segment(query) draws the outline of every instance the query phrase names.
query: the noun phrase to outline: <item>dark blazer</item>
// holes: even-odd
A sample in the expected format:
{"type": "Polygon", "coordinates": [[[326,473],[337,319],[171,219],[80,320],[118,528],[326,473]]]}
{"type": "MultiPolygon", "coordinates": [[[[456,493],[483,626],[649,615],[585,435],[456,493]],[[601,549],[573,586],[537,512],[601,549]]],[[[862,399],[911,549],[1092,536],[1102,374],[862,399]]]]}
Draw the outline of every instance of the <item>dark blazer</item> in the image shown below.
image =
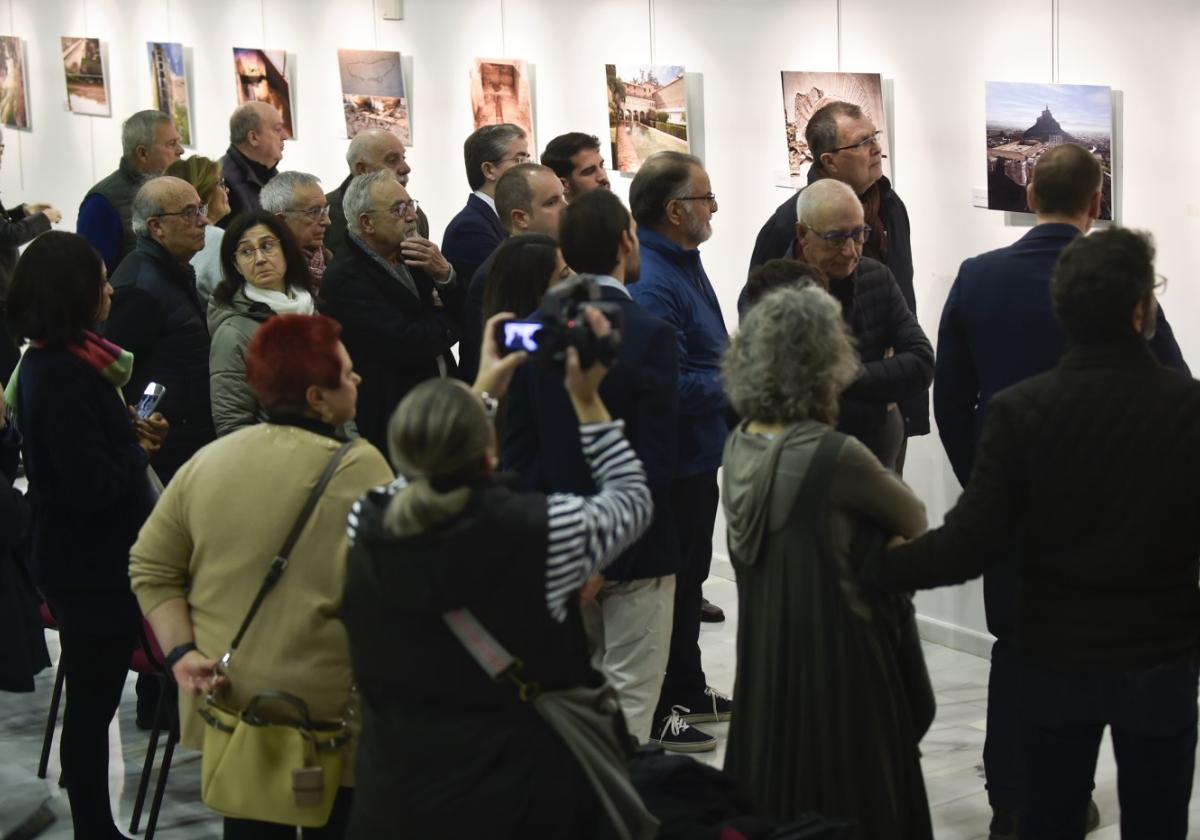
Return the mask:
{"type": "Polygon", "coordinates": [[[222,175],[227,185],[230,208],[230,213],[221,221],[220,226],[225,227],[240,213],[261,210],[260,194],[262,189],[268,181],[278,173],[277,167],[269,169],[248,159],[232,145],[221,159],[222,175]]]}
{"type": "Polygon", "coordinates": [[[160,243],[141,235],[134,251],[125,257],[110,281],[114,289],[110,314],[103,333],[116,344],[134,354],[133,375],[124,390],[126,402],[135,406],[148,382],[156,382],[167,388],[158,409],[170,423],[169,434],[151,464],[164,483],[200,448],[215,438],[211,412],[209,373],[210,340],[205,312],[196,289],[195,274],[190,264],[177,262],[160,243]]]}
{"type": "Polygon", "coordinates": [[[856,348],[864,366],[863,374],[843,393],[838,429],[859,439],[883,461],[882,440],[888,403],[900,403],[925,394],[933,377],[934,357],[932,346],[903,299],[901,292],[889,269],[875,260],[863,257],[852,278],[832,283],[831,292],[842,304],[844,318],[856,340],[856,348]],[[884,358],[889,347],[895,352],[892,357],[884,358]]]}
{"type": "Polygon", "coordinates": [[[463,311],[463,332],[459,347],[459,357],[460,375],[465,382],[472,383],[478,371],[482,342],[482,335],[484,326],[483,303],[487,278],[491,268],[495,251],[492,251],[470,279],[465,295],[463,311]]]}
{"type": "Polygon", "coordinates": [[[0,691],[30,692],[35,689],[33,676],[50,665],[39,608],[42,598],[36,591],[28,571],[27,548],[30,514],[27,498],[13,485],[16,478],[21,439],[11,422],[0,433],[0,637],[5,641],[0,647],[0,691]]]}
{"type": "MultiPolygon", "coordinates": [[[[911,244],[911,228],[906,206],[892,188],[889,179],[884,176],[878,182],[881,194],[880,214],[888,231],[888,252],[886,260],[882,259],[878,250],[878,239],[874,236],[864,245],[864,255],[883,262],[891,271],[909,309],[915,317],[917,312],[914,287],[914,274],[911,244]]],[[[762,227],[757,237],[749,266],[749,271],[772,259],[789,256],[795,240],[795,226],[797,222],[797,192],[784,201],[762,227]]],[[[928,396],[923,393],[901,404],[907,436],[927,435],[930,430],[928,396]]],[[[823,177],[820,167],[810,167],[808,178],[809,185],[823,177]]],[[[743,292],[738,301],[739,313],[743,310],[743,292]]]]}
{"type": "MultiPolygon", "coordinates": [[[[674,330],[666,322],[654,317],[619,290],[601,287],[601,300],[618,304],[623,314],[622,340],[618,360],[601,383],[600,395],[613,418],[625,420],[627,436],[645,467],[654,503],[654,518],[649,529],[636,544],[604,570],[604,577],[612,582],[675,574],[679,560],[678,538],[671,515],[670,488],[675,475],[678,448],[677,429],[679,370],[674,330]]],[[[578,423],[562,381],[562,371],[534,362],[519,368],[508,393],[503,454],[504,469],[519,472],[525,488],[542,492],[596,493],[596,487],[580,449],[578,423]]]]}
{"type": "Polygon", "coordinates": [[[439,376],[438,357],[444,360],[448,374],[457,370],[450,348],[459,340],[461,296],[458,286],[438,289],[444,307],[433,306],[434,283],[424,272],[409,269],[420,296],[414,295],[348,235],[325,273],[321,287],[321,311],[340,322],[343,328],[342,339],[360,376],[356,422],[360,433],[386,455],[389,451],[386,427],[393,411],[408,391],[424,380],[439,376]]]}
{"type": "Polygon", "coordinates": [[[63,348],[31,348],[24,356],[18,373],[16,411],[23,437],[22,450],[29,483],[31,561],[35,583],[53,605],[58,619],[92,632],[128,631],[137,614],[128,576],[129,551],[153,504],[146,472],[147,456],[137,443],[131,419],[119,393],[95,369],[63,348]]]}
{"type": "MultiPolygon", "coordinates": [[[[354,176],[349,174],[338,188],[326,194],[326,198],[329,209],[330,224],[324,235],[324,246],[335,254],[344,243],[347,226],[343,203],[346,189],[354,176]]],[[[420,236],[429,238],[429,224],[428,219],[423,210],[418,206],[417,213],[417,230],[420,236]]]]}
{"type": "MultiPolygon", "coordinates": [[[[1054,314],[1049,288],[1053,269],[1063,249],[1081,233],[1068,224],[1040,224],[1031,229],[1014,244],[964,261],[949,293],[941,317],[933,392],[933,406],[939,434],[957,478],[965,486],[971,472],[977,443],[993,396],[1006,387],[1053,368],[1068,348],[1068,335],[1054,314]]],[[[1162,365],[1189,373],[1167,320],[1160,308],[1157,334],[1149,346],[1162,365]]]]}
{"type": "Polygon", "coordinates": [[[508,235],[495,212],[481,199],[472,192],[463,209],[451,220],[444,233],[441,249],[444,256],[453,266],[461,284],[468,284],[480,266],[508,235]]]}
{"type": "Polygon", "coordinates": [[[969,481],[942,527],[888,553],[869,574],[890,588],[907,589],[957,584],[1010,559],[1014,534],[1020,547],[1020,639],[1026,658],[1060,669],[1139,670],[1195,653],[1200,637],[1200,494],[1195,491],[1200,470],[1200,382],[1159,365],[1142,340],[1131,337],[1120,342],[1071,348],[1054,369],[1000,392],[992,400],[969,481]]]}

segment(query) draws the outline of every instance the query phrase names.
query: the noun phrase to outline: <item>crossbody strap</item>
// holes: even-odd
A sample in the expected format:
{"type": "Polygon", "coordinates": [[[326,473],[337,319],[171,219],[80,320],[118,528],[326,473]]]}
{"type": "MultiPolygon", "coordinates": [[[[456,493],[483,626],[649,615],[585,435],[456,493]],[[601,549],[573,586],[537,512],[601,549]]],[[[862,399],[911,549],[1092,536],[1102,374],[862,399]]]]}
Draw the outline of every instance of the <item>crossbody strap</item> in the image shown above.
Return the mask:
{"type": "Polygon", "coordinates": [[[221,658],[218,665],[219,672],[226,672],[232,657],[243,638],[266,596],[277,583],[289,563],[289,556],[300,536],[319,500],[332,478],[338,466],[352,445],[353,441],[342,444],[328,462],[316,485],[309,495],[282,546],[272,560],[261,585],[227,652],[221,658]]]}
{"type": "Polygon", "coordinates": [[[478,620],[469,609],[464,608],[443,613],[443,619],[451,631],[488,676],[495,681],[507,678],[517,686],[522,701],[529,701],[540,692],[540,686],[535,682],[527,682],[520,679],[518,675],[523,665],[521,661],[513,656],[478,620]]]}

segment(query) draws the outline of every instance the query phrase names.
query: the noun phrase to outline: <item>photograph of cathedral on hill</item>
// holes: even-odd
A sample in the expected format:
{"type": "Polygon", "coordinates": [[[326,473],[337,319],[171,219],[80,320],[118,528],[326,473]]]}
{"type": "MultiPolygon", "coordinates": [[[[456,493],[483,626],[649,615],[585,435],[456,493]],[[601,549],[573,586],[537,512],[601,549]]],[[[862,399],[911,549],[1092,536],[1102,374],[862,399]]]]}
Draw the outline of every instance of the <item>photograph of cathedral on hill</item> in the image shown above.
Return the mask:
{"type": "Polygon", "coordinates": [[[675,65],[652,66],[646,65],[610,65],[606,66],[610,137],[612,145],[611,166],[619,172],[636,172],[644,160],[656,152],[666,150],[688,153],[688,126],[684,67],[675,65]]]}
{"type": "Polygon", "coordinates": [[[1103,171],[1101,219],[1112,219],[1112,88],[1105,86],[987,82],[986,87],[986,136],[989,209],[1017,212],[1030,212],[1026,199],[1026,189],[1040,156],[1049,149],[1064,143],[1076,143],[1090,150],[1100,163],[1103,171]]]}
{"type": "Polygon", "coordinates": [[[833,101],[844,101],[857,105],[881,133],[879,137],[883,161],[883,174],[891,178],[889,139],[883,102],[881,78],[879,74],[781,71],[789,171],[794,182],[799,180],[806,165],[814,161],[804,135],[810,118],[818,110],[833,101]]]}

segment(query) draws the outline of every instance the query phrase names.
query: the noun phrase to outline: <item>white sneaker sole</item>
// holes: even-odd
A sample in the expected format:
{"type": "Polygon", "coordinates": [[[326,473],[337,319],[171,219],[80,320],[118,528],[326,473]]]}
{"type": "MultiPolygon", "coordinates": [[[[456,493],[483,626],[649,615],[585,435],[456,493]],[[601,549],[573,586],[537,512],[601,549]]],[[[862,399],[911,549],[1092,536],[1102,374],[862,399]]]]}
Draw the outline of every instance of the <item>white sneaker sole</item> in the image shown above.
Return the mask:
{"type": "Polygon", "coordinates": [[[716,738],[709,739],[711,740],[700,742],[682,742],[660,741],[656,740],[662,747],[666,751],[670,752],[689,753],[697,753],[715,751],[717,744],[716,738]]]}

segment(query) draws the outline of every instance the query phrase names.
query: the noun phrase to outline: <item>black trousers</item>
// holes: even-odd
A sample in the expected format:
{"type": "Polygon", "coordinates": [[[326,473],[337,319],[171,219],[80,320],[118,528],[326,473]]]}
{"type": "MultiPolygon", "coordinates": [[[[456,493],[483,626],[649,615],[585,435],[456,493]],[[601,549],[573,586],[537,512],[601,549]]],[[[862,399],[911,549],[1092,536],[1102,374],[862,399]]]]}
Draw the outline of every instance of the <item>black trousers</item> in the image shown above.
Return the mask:
{"type": "Polygon", "coordinates": [[[707,685],[698,640],[700,629],[701,587],[709,574],[712,556],[712,536],[719,499],[717,475],[714,471],[675,480],[672,489],[672,506],[679,537],[681,564],[676,576],[672,633],[667,668],[659,703],[659,713],[666,714],[673,703],[696,703],[707,685]]]}
{"type": "Polygon", "coordinates": [[[126,634],[100,635],[72,629],[65,625],[59,630],[62,653],[61,663],[65,676],[65,709],[60,748],[61,760],[70,802],[75,840],[110,840],[118,836],[111,810],[108,779],[109,747],[108,730],[121,699],[136,636],[133,625],[126,634]]]}
{"type": "Polygon", "coordinates": [[[984,573],[984,602],[988,629],[996,638],[991,651],[986,721],[987,728],[983,752],[983,760],[989,802],[994,811],[1013,814],[1020,810],[1022,767],[1020,712],[1020,662],[1018,652],[1018,620],[1020,573],[1015,548],[1005,563],[995,565],[984,573]]]}
{"type": "Polygon", "coordinates": [[[1024,840],[1083,840],[1098,751],[1105,726],[1110,726],[1117,765],[1122,837],[1185,840],[1197,737],[1197,683],[1200,673],[1195,654],[1183,659],[1139,671],[1104,673],[1061,672],[1027,665],[1021,667],[1020,713],[1025,765],[1020,836],[1024,840]]]}
{"type": "MultiPolygon", "coordinates": [[[[295,840],[297,830],[293,827],[258,821],[228,818],[224,820],[224,840],[295,840]]],[[[322,828],[306,828],[302,830],[302,840],[341,840],[345,837],[353,801],[353,788],[343,787],[338,790],[329,820],[322,828]]]]}

